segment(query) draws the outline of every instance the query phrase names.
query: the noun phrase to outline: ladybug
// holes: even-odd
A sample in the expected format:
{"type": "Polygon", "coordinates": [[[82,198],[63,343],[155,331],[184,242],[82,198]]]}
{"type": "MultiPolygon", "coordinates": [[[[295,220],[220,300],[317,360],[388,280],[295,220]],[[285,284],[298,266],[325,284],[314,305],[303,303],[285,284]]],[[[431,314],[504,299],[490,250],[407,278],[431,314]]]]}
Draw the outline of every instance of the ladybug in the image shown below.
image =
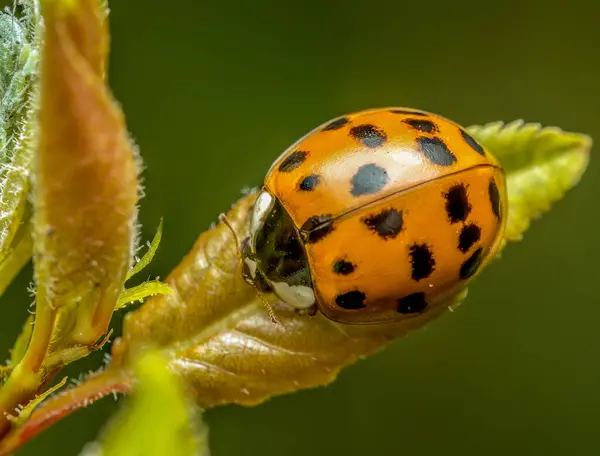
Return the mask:
{"type": "Polygon", "coordinates": [[[249,236],[242,243],[243,276],[260,290],[272,292],[282,301],[305,312],[318,311],[331,320],[349,324],[364,324],[397,321],[427,312],[465,289],[467,285],[497,252],[503,238],[507,209],[505,174],[499,162],[461,126],[436,114],[409,108],[380,108],[360,111],[331,120],[314,129],[289,147],[271,166],[255,202],[250,219],[249,236]]]}

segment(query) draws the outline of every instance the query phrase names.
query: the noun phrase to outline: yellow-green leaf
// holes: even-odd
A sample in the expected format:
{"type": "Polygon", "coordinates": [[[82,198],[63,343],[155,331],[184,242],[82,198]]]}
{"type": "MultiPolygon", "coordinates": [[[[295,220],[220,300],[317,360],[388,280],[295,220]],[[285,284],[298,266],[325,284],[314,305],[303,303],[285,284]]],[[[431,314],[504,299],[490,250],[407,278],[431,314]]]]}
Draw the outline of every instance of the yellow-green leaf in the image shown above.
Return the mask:
{"type": "Polygon", "coordinates": [[[129,279],[138,273],[146,267],[152,261],[161,241],[162,237],[163,220],[161,219],[155,235],[152,241],[148,246],[148,249],[141,259],[139,259],[135,265],[130,269],[125,279],[129,279]]]}
{"type": "Polygon", "coordinates": [[[68,377],[63,377],[61,381],[33,399],[24,407],[20,408],[19,406],[16,416],[12,415],[8,415],[9,420],[15,425],[21,425],[27,421],[33,412],[36,408],[38,406],[49,397],[65,386],[67,382],[68,377]]]}
{"type": "Polygon", "coordinates": [[[507,174],[508,216],[505,237],[506,241],[519,241],[534,219],[538,218],[543,212],[548,211],[553,203],[559,200],[573,187],[579,182],[588,165],[592,139],[585,134],[566,132],[556,127],[543,127],[536,123],[529,123],[519,120],[510,123],[496,122],[481,126],[477,125],[469,127],[468,131],[490,151],[501,163],[507,174]]]}
{"type": "Polygon", "coordinates": [[[24,355],[26,351],[30,341],[33,330],[33,324],[34,320],[33,315],[29,315],[24,324],[20,334],[17,338],[13,347],[10,354],[11,366],[15,366],[20,362],[24,355]]]}
{"type": "MultiPolygon", "coordinates": [[[[197,392],[196,399],[203,408],[228,403],[255,404],[273,395],[329,383],[335,378],[340,369],[382,348],[390,341],[440,315],[446,308],[433,309],[422,315],[398,323],[370,326],[342,325],[331,321],[319,314],[314,317],[302,317],[280,302],[270,301],[279,323],[273,323],[267,308],[254,289],[243,282],[240,276],[240,261],[231,231],[223,223],[201,235],[194,248],[166,280],[174,291],[171,295],[151,297],[142,307],[126,316],[122,340],[115,345],[115,361],[126,364],[126,359],[152,346],[159,346],[169,356],[171,365],[197,392]]],[[[536,125],[517,122],[506,125],[497,123],[483,127],[472,127],[468,130],[502,162],[507,174],[509,217],[506,240],[516,240],[530,221],[577,183],[586,167],[591,140],[584,135],[565,133],[555,128],[542,129],[536,125]]],[[[247,235],[248,215],[254,196],[249,196],[239,202],[227,217],[239,240],[247,235]]],[[[466,296],[466,291],[446,305],[452,308],[466,296]]]]}
{"type": "Polygon", "coordinates": [[[33,244],[31,230],[31,224],[28,220],[19,228],[12,239],[12,243],[5,253],[0,261],[0,297],[17,275],[29,261],[31,257],[33,244]]]}
{"type": "Polygon", "coordinates": [[[37,89],[39,58],[39,39],[37,32],[39,6],[36,0],[23,2],[23,13],[21,17],[14,16],[10,10],[0,11],[0,262],[2,266],[0,273],[0,295],[31,256],[32,246],[27,239],[19,245],[14,238],[22,225],[27,223],[28,215],[26,211],[34,149],[36,142],[36,117],[38,113],[38,96],[37,89]]]}
{"type": "MultiPolygon", "coordinates": [[[[198,404],[204,408],[227,403],[256,404],[274,395],[326,384],[333,381],[343,367],[382,348],[390,341],[436,317],[447,309],[443,306],[400,323],[381,325],[347,326],[333,322],[319,314],[313,317],[299,315],[291,308],[276,301],[271,302],[277,322],[272,321],[269,310],[254,289],[242,280],[236,244],[229,228],[223,222],[200,236],[193,249],[165,281],[175,292],[171,294],[151,297],[142,306],[125,317],[123,338],[115,343],[113,353],[114,369],[151,347],[162,349],[172,368],[191,386],[198,404]]],[[[230,224],[240,238],[247,235],[250,210],[257,195],[253,194],[240,200],[227,216],[230,224]]],[[[463,298],[462,294],[447,305],[454,305],[463,298]]]]}
{"type": "Polygon", "coordinates": [[[124,407],[111,422],[101,437],[100,441],[88,446],[80,455],[85,456],[209,456],[208,439],[208,428],[202,420],[200,413],[188,399],[178,376],[170,371],[163,356],[155,352],[147,352],[135,364],[136,376],[139,380],[124,407]]]}
{"type": "Polygon", "coordinates": [[[156,280],[146,282],[123,291],[119,297],[117,305],[114,309],[120,309],[124,307],[128,304],[137,301],[142,301],[144,298],[160,294],[164,295],[172,293],[174,291],[167,285],[157,280],[156,280]]]}

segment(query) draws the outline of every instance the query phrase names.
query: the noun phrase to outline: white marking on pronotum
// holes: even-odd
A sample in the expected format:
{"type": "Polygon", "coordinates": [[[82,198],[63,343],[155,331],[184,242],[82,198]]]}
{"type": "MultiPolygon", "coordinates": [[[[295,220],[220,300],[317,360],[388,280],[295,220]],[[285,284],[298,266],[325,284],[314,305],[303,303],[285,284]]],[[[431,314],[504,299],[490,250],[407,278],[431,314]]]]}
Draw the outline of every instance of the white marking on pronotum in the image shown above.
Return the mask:
{"type": "Polygon", "coordinates": [[[300,285],[291,286],[284,282],[273,282],[272,285],[276,295],[282,299],[283,301],[292,306],[299,309],[309,309],[315,302],[315,296],[312,288],[300,285]]]}

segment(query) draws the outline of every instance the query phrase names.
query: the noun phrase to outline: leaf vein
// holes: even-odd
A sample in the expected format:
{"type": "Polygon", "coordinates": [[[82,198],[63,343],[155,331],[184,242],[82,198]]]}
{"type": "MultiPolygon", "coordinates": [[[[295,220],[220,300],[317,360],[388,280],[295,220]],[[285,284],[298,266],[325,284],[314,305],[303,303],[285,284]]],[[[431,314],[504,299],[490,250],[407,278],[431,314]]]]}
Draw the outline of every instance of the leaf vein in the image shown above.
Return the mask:
{"type": "Polygon", "coordinates": [[[280,345],[268,342],[258,337],[238,329],[234,329],[230,332],[236,333],[241,336],[249,339],[256,343],[264,346],[269,349],[286,353],[291,355],[298,356],[307,356],[314,357],[316,354],[309,352],[298,351],[287,348],[280,345]]]}
{"type": "Polygon", "coordinates": [[[180,364],[187,364],[197,368],[205,368],[208,370],[216,371],[216,372],[236,377],[240,377],[240,374],[229,370],[211,362],[204,360],[200,360],[191,358],[189,357],[181,356],[176,358],[176,362],[180,364]]]}

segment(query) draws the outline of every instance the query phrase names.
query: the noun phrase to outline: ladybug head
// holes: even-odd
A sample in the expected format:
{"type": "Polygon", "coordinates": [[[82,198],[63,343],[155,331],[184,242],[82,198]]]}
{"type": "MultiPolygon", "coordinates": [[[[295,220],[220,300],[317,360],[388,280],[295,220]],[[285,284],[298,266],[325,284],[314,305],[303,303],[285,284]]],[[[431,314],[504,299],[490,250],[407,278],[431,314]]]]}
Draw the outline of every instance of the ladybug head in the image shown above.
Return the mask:
{"type": "Polygon", "coordinates": [[[259,195],[254,206],[251,217],[249,238],[245,241],[242,251],[245,275],[248,281],[257,286],[263,283],[274,292],[277,297],[290,306],[300,309],[308,309],[316,303],[306,253],[299,234],[290,217],[278,199],[264,189],[259,195]]]}

